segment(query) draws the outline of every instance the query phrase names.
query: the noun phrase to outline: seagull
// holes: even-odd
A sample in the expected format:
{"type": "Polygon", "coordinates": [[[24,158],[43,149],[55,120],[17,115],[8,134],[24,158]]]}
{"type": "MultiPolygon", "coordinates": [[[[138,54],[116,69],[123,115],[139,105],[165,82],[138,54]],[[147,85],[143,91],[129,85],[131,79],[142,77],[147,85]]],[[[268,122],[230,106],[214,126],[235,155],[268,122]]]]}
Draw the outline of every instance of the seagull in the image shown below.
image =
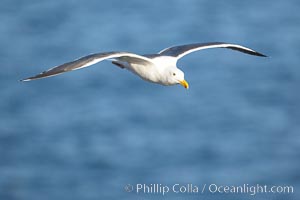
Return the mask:
{"type": "Polygon", "coordinates": [[[190,53],[201,50],[213,48],[226,48],[238,51],[255,56],[266,57],[267,56],[251,49],[240,45],[221,42],[211,42],[209,43],[196,43],[169,47],[160,51],[159,53],[153,54],[140,55],[132,53],[116,51],[91,54],[80,58],[79,59],[56,66],[37,75],[21,80],[22,81],[29,81],[54,76],[63,73],[87,67],[102,61],[105,60],[110,60],[115,65],[123,69],[126,69],[143,79],[143,80],[167,86],[180,84],[187,89],[189,88],[189,84],[184,78],[184,72],[177,67],[177,63],[179,59],[190,53]]]}

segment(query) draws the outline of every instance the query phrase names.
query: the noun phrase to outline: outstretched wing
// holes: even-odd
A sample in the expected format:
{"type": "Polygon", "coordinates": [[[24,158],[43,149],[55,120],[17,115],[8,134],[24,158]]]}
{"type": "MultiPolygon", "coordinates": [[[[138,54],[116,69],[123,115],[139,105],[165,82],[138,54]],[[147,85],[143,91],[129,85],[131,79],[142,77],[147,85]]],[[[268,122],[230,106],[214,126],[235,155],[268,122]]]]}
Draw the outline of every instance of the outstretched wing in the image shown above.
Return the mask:
{"type": "Polygon", "coordinates": [[[147,64],[151,63],[152,65],[151,59],[150,59],[146,57],[131,53],[125,52],[103,52],[105,53],[100,53],[92,54],[64,64],[54,67],[35,76],[24,79],[21,81],[27,81],[54,76],[62,73],[79,69],[89,66],[107,59],[114,59],[128,62],[129,63],[142,63],[147,64]]]}
{"type": "Polygon", "coordinates": [[[184,56],[195,51],[212,48],[227,48],[245,53],[252,55],[266,57],[266,56],[258,52],[246,47],[239,45],[226,43],[220,42],[215,42],[211,43],[198,43],[185,45],[177,46],[170,47],[163,50],[159,52],[160,55],[176,57],[178,59],[179,59],[184,56]]]}

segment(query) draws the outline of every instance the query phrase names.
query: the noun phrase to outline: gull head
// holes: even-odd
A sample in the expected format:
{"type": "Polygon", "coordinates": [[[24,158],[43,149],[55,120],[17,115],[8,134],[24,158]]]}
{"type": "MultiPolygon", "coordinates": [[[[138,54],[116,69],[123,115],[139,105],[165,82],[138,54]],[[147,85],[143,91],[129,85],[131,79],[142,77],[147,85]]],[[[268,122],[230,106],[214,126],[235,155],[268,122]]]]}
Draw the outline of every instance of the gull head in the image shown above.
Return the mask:
{"type": "Polygon", "coordinates": [[[172,68],[171,70],[170,68],[168,82],[172,85],[179,84],[183,86],[183,87],[187,89],[189,88],[189,84],[188,83],[184,78],[184,72],[177,68],[172,68]]]}

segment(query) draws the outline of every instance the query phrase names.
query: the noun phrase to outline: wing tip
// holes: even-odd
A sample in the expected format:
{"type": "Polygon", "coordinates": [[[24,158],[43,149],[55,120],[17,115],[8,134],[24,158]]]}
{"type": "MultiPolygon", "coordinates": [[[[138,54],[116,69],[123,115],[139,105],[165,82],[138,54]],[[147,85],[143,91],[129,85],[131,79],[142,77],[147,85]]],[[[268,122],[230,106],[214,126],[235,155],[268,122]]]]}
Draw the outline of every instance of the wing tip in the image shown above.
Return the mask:
{"type": "Polygon", "coordinates": [[[253,55],[261,57],[270,57],[266,55],[255,51],[254,50],[253,55]]]}
{"type": "Polygon", "coordinates": [[[23,82],[27,82],[32,80],[32,77],[30,77],[28,78],[21,79],[18,81],[23,82]]]}
{"type": "MultiPolygon", "coordinates": [[[[21,82],[26,82],[38,79],[40,79],[45,78],[50,76],[44,76],[44,73],[40,73],[42,74],[39,74],[35,76],[29,77],[24,79],[18,80],[21,82]]],[[[52,76],[54,75],[49,75],[52,76]]]]}
{"type": "Polygon", "coordinates": [[[29,79],[25,78],[27,79],[21,79],[18,81],[23,82],[27,82],[31,80],[29,79]]]}
{"type": "Polygon", "coordinates": [[[237,46],[225,47],[233,50],[235,50],[248,54],[261,57],[268,57],[268,56],[259,52],[255,51],[252,49],[247,48],[239,45],[238,46],[236,45],[237,46]]]}

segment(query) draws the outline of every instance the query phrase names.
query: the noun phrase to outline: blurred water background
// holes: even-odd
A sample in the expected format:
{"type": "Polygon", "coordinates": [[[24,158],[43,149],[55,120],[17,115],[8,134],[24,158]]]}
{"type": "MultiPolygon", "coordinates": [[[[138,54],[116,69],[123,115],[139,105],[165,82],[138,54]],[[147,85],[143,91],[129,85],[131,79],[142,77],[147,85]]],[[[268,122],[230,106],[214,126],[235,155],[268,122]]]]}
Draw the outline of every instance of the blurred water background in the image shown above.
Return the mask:
{"type": "Polygon", "coordinates": [[[299,93],[300,75],[299,59],[300,51],[300,2],[296,0],[278,1],[249,1],[229,0],[225,1],[191,0],[186,1],[174,0],[165,1],[117,0],[62,1],[54,0],[2,0],[0,8],[0,58],[1,62],[0,83],[0,200],[60,200],[137,199],[299,199],[300,175],[300,97],[299,93]],[[223,41],[241,44],[266,54],[271,58],[260,58],[225,49],[213,49],[192,54],[180,60],[179,65],[184,72],[191,89],[187,90],[180,86],[166,87],[142,81],[137,77],[106,62],[100,63],[92,67],[47,79],[24,83],[17,80],[33,75],[54,66],[90,53],[119,50],[144,54],[157,52],[169,46],[197,42],[223,41]],[[214,183],[232,185],[250,184],[289,185],[294,186],[294,194],[259,194],[252,197],[248,194],[175,194],[162,195],[126,193],[123,188],[127,183],[159,183],[168,185],[191,183],[197,185],[214,183]]]}

